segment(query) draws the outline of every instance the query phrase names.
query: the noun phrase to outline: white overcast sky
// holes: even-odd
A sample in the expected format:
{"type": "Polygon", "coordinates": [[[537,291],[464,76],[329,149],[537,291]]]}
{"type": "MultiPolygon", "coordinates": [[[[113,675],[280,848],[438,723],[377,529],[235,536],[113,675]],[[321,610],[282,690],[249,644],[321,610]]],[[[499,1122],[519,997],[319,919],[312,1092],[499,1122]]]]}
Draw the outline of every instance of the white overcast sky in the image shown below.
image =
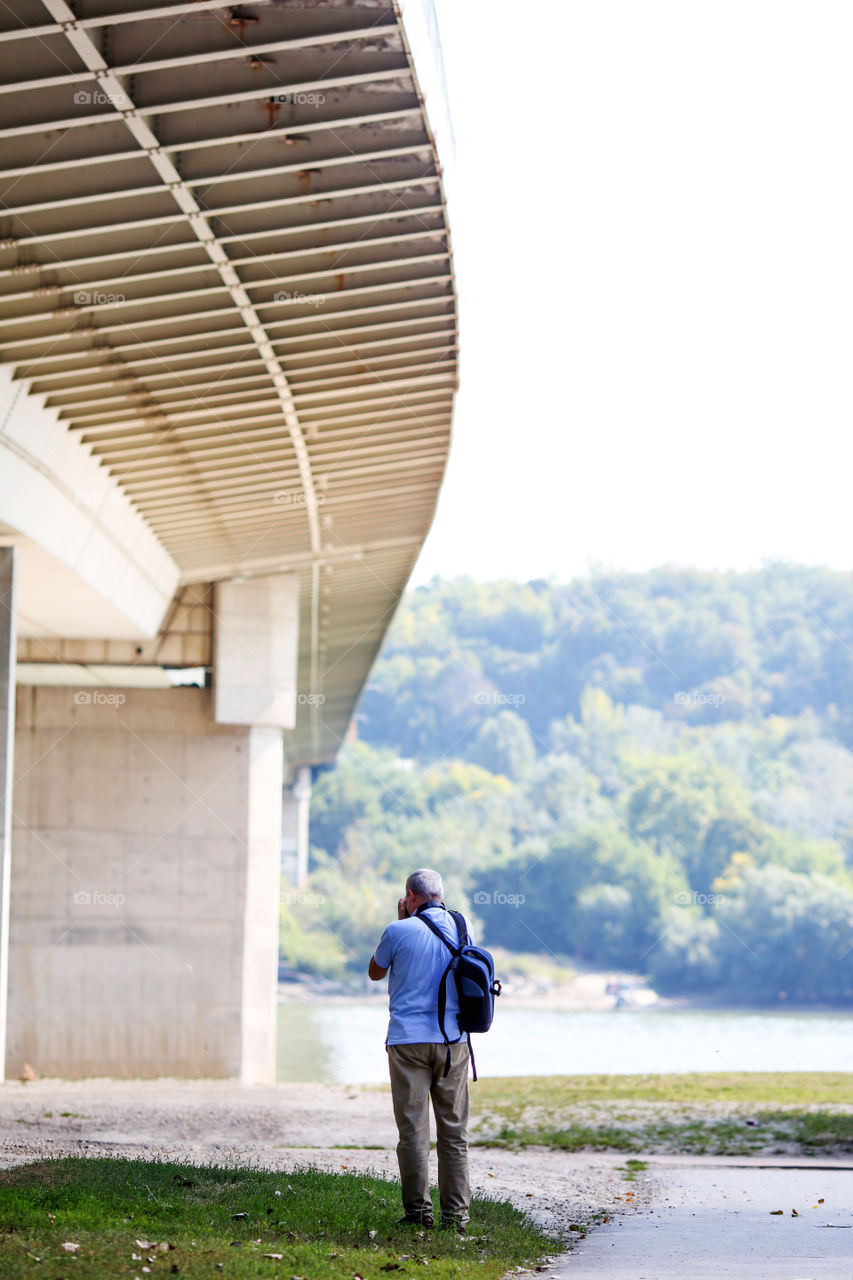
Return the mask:
{"type": "Polygon", "coordinates": [[[457,148],[449,208],[461,304],[461,383],[450,463],[435,523],[414,575],[416,584],[435,574],[567,578],[596,562],[633,570],[667,562],[743,569],[774,556],[848,568],[853,560],[851,477],[853,254],[853,74],[853,7],[846,1],[545,0],[534,6],[497,0],[437,0],[457,148]]]}

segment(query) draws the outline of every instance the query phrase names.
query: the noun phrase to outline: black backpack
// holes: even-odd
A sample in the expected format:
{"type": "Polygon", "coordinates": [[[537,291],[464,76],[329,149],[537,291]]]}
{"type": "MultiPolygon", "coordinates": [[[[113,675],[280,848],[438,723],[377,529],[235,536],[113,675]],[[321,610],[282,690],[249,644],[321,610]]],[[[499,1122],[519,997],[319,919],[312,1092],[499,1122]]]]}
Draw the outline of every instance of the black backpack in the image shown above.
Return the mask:
{"type": "Polygon", "coordinates": [[[489,1031],[494,1013],[494,999],[501,993],[501,983],[495,979],[493,958],[487,950],[470,942],[464,917],[460,912],[449,912],[456,925],[459,945],[455,948],[442,931],[426,913],[429,903],[420,906],[415,913],[447,947],[451,953],[451,958],[441,977],[438,995],[438,1021],[447,1051],[443,1076],[447,1077],[451,1064],[450,1044],[459,1042],[464,1034],[467,1038],[474,1082],[477,1075],[470,1034],[489,1031]],[[448,975],[453,971],[459,1003],[457,1018],[459,1033],[452,1041],[448,1036],[445,1021],[448,975]]]}

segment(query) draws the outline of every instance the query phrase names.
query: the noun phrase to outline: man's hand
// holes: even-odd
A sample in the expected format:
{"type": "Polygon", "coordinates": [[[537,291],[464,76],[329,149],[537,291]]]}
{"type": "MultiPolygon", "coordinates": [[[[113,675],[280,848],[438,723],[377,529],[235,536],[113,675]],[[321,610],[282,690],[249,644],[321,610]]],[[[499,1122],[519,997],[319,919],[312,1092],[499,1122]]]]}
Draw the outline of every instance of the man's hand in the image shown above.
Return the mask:
{"type": "Polygon", "coordinates": [[[410,914],[406,904],[406,898],[404,897],[398,900],[397,908],[398,910],[398,919],[401,920],[408,918],[410,914]]]}

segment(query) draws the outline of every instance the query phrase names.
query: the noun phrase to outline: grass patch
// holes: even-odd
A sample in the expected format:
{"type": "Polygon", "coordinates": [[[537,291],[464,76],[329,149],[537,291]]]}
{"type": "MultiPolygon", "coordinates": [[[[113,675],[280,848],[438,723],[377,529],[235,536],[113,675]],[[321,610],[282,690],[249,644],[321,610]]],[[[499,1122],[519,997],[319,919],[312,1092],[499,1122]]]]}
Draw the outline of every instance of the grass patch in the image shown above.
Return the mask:
{"type": "MultiPolygon", "coordinates": [[[[681,1122],[643,1120],[630,1127],[576,1123],[563,1127],[556,1125],[535,1125],[512,1129],[504,1128],[493,1136],[477,1141],[477,1145],[515,1148],[534,1145],[569,1151],[606,1150],[653,1153],[746,1156],[793,1150],[797,1154],[812,1156],[830,1152],[835,1155],[853,1154],[853,1115],[771,1110],[755,1112],[755,1123],[749,1126],[740,1118],[699,1118],[681,1122]]],[[[629,1161],[639,1167],[643,1161],[629,1161]]]]}
{"type": "Polygon", "coordinates": [[[472,1109],[475,1114],[497,1110],[510,1122],[517,1119],[527,1106],[561,1107],[592,1102],[655,1102],[710,1103],[724,1102],[802,1107],[824,1103],[849,1103],[853,1092],[853,1073],[804,1072],[754,1073],[721,1073],[512,1077],[480,1080],[472,1091],[472,1109]]]}
{"type": "Polygon", "coordinates": [[[476,1144],[509,1147],[539,1145],[571,1151],[594,1150],[722,1155],[800,1154],[806,1156],[824,1153],[843,1156],[853,1153],[853,1073],[699,1073],[695,1074],[529,1077],[483,1080],[472,1091],[472,1128],[476,1144]]]}
{"type": "Polygon", "coordinates": [[[0,1247],[3,1279],[74,1277],[78,1280],[102,1280],[106,1276],[129,1277],[178,1275],[196,1280],[226,1276],[231,1280],[262,1276],[311,1280],[383,1280],[390,1275],[411,1280],[427,1261],[443,1280],[498,1280],[511,1266],[524,1266],[562,1247],[508,1203],[474,1198],[468,1237],[438,1230],[427,1232],[395,1226],[401,1211],[397,1184],[362,1174],[331,1174],[309,1169],[286,1173],[105,1158],[72,1158],[35,1162],[0,1173],[0,1247]],[[63,1250],[65,1241],[80,1246],[74,1253],[63,1250]]]}

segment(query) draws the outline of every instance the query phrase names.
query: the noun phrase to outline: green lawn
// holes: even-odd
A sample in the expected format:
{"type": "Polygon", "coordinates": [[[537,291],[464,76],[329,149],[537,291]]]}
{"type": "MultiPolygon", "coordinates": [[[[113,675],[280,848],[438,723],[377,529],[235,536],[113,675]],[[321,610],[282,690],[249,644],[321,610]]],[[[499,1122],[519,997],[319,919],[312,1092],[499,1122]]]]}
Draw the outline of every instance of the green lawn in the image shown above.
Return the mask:
{"type": "Polygon", "coordinates": [[[594,1149],[727,1155],[789,1154],[846,1156],[853,1153],[853,1073],[710,1073],[686,1075],[639,1075],[527,1077],[480,1081],[472,1090],[472,1134],[474,1143],[509,1146],[541,1145],[568,1150],[594,1149]]]}
{"type": "Polygon", "coordinates": [[[480,1109],[497,1104],[519,1108],[531,1105],[567,1105],[594,1101],[669,1102],[697,1103],[722,1101],[800,1106],[821,1103],[853,1103],[853,1073],[805,1072],[751,1073],[719,1073],[619,1075],[537,1076],[479,1080],[471,1089],[472,1103],[480,1109]]]}
{"type": "Polygon", "coordinates": [[[0,1269],[3,1280],[38,1277],[48,1280],[97,1280],[174,1275],[195,1278],[273,1277],[277,1280],[378,1280],[391,1274],[405,1280],[419,1276],[425,1263],[444,1280],[498,1280],[510,1267],[528,1265],[562,1247],[507,1203],[475,1198],[467,1237],[436,1229],[428,1232],[395,1225],[400,1212],[398,1186],[382,1179],[358,1174],[330,1174],[308,1169],[290,1173],[101,1158],[61,1158],[0,1172],[0,1269]],[[62,1249],[63,1242],[80,1246],[75,1252],[62,1249]]]}

